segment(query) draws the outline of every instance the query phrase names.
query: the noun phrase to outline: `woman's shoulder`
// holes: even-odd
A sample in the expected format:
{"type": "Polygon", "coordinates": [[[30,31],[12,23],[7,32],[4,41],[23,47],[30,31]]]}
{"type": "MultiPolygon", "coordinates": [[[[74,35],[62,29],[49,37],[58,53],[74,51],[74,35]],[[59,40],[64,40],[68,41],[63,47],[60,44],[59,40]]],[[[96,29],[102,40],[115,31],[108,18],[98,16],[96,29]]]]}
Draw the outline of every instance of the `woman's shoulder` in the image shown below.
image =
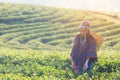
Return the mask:
{"type": "Polygon", "coordinates": [[[80,32],[76,33],[75,37],[76,35],[76,37],[80,37],[80,33],[78,33],[80,32]]]}
{"type": "Polygon", "coordinates": [[[89,38],[88,38],[90,43],[91,43],[95,42],[96,44],[96,41],[94,37],[92,36],[94,35],[89,34],[89,38]]]}
{"type": "Polygon", "coordinates": [[[95,43],[96,45],[96,40],[95,39],[91,34],[90,42],[91,44],[95,43]]]}

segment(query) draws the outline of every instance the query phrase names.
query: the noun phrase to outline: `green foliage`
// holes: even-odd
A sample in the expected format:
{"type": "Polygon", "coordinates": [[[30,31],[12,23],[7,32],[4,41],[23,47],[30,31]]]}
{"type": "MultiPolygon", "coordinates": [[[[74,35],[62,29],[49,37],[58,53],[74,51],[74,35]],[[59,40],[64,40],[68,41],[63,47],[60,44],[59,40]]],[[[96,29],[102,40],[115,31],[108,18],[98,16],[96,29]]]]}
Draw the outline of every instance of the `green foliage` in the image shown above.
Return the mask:
{"type": "MultiPolygon", "coordinates": [[[[120,53],[119,55],[120,42],[119,44],[120,36],[119,34],[120,30],[119,23],[115,23],[114,21],[110,20],[108,20],[112,17],[116,20],[116,16],[112,16],[96,12],[79,10],[65,9],[49,7],[41,6],[24,5],[20,4],[17,5],[13,4],[6,4],[0,3],[0,12],[1,10],[0,17],[0,70],[0,80],[120,80],[120,53]],[[91,23],[91,30],[97,33],[102,35],[105,39],[105,40],[99,52],[98,53],[98,62],[95,63],[92,71],[89,71],[82,74],[76,74],[71,68],[71,62],[69,57],[70,53],[70,49],[71,49],[74,36],[78,31],[78,28],[80,24],[80,23],[85,20],[89,20],[91,23]],[[111,47],[115,49],[118,49],[116,50],[112,50],[111,47]]],[[[118,16],[117,19],[119,19],[118,16]]]]}
{"type": "Polygon", "coordinates": [[[36,79],[34,80],[44,79],[48,79],[52,80],[55,79],[62,80],[60,79],[67,80],[73,79],[80,80],[94,80],[99,79],[101,80],[108,79],[112,80],[113,79],[119,80],[120,78],[120,70],[119,65],[120,67],[120,62],[119,60],[120,58],[117,50],[111,50],[111,52],[110,54],[108,50],[102,50],[98,52],[99,61],[96,63],[95,63],[92,71],[89,71],[82,74],[81,75],[79,74],[74,73],[74,72],[71,68],[71,61],[69,58],[70,52],[64,51],[46,51],[42,50],[38,51],[30,50],[13,50],[7,49],[2,48],[0,52],[0,71],[1,79],[26,79],[30,80],[36,79]],[[116,53],[115,55],[113,54],[116,53]]]}

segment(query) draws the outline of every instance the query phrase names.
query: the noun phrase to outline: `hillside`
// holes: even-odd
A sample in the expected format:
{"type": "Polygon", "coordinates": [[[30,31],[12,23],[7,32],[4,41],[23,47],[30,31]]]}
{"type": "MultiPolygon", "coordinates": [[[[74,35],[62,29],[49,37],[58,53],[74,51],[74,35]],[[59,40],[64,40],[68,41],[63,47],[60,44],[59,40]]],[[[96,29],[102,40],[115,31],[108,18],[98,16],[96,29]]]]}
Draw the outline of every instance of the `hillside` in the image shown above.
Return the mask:
{"type": "Polygon", "coordinates": [[[120,25],[119,21],[120,19],[113,16],[108,15],[103,13],[90,11],[77,10],[67,9],[57,8],[41,6],[25,5],[20,5],[22,4],[17,5],[13,4],[8,4],[0,3],[0,45],[6,47],[18,49],[33,49],[37,50],[44,49],[58,49],[62,50],[67,48],[67,49],[71,48],[73,39],[75,34],[78,32],[78,28],[81,22],[85,20],[89,20],[91,22],[92,26],[91,31],[93,31],[97,33],[102,35],[105,39],[105,41],[103,45],[102,44],[103,48],[106,47],[111,47],[115,49],[119,49],[120,47],[120,41],[119,43],[120,38],[118,37],[120,37],[119,32],[120,34],[120,25]],[[116,24],[116,19],[119,22],[117,23],[116,24]],[[111,18],[113,19],[115,20],[111,20],[111,18]]]}
{"type": "Polygon", "coordinates": [[[0,80],[120,80],[120,48],[120,19],[117,14],[115,15],[99,12],[80,10],[65,9],[61,8],[57,8],[42,6],[28,5],[18,4],[14,4],[0,3],[0,80]],[[81,75],[79,75],[75,74],[71,67],[70,53],[74,36],[78,31],[78,28],[80,24],[80,23],[85,20],[89,20],[90,21],[92,26],[91,31],[93,31],[103,36],[105,40],[101,48],[98,52],[98,62],[96,62],[93,66],[93,70],[90,72],[86,72],[81,75]]]}

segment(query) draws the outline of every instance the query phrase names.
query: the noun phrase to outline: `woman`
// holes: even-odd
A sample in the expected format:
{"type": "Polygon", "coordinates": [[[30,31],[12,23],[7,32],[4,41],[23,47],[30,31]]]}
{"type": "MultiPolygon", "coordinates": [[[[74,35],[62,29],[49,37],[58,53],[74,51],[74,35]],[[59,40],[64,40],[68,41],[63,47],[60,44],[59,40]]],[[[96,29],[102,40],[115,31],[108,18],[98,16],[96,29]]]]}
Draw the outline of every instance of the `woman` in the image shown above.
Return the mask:
{"type": "Polygon", "coordinates": [[[96,44],[95,40],[91,34],[90,33],[90,23],[88,21],[84,21],[80,26],[79,28],[79,32],[80,33],[76,34],[73,44],[73,47],[70,55],[72,62],[72,67],[76,73],[82,73],[84,71],[93,69],[92,68],[92,66],[95,61],[97,61],[97,57],[96,44]]]}

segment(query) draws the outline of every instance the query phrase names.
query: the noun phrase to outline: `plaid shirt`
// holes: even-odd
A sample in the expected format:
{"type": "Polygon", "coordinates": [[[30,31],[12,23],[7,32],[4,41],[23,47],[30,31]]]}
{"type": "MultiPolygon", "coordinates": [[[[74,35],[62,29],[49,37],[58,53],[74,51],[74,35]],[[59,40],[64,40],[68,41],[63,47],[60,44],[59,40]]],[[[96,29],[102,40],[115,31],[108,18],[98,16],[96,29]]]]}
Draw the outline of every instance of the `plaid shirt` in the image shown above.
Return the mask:
{"type": "Polygon", "coordinates": [[[72,59],[72,61],[73,61],[75,65],[75,69],[79,71],[81,71],[87,58],[91,58],[89,59],[93,62],[97,61],[97,57],[96,44],[94,38],[91,37],[89,41],[90,41],[90,45],[88,46],[86,42],[84,44],[80,44],[80,34],[77,34],[74,39],[72,50],[70,55],[72,59]]]}

